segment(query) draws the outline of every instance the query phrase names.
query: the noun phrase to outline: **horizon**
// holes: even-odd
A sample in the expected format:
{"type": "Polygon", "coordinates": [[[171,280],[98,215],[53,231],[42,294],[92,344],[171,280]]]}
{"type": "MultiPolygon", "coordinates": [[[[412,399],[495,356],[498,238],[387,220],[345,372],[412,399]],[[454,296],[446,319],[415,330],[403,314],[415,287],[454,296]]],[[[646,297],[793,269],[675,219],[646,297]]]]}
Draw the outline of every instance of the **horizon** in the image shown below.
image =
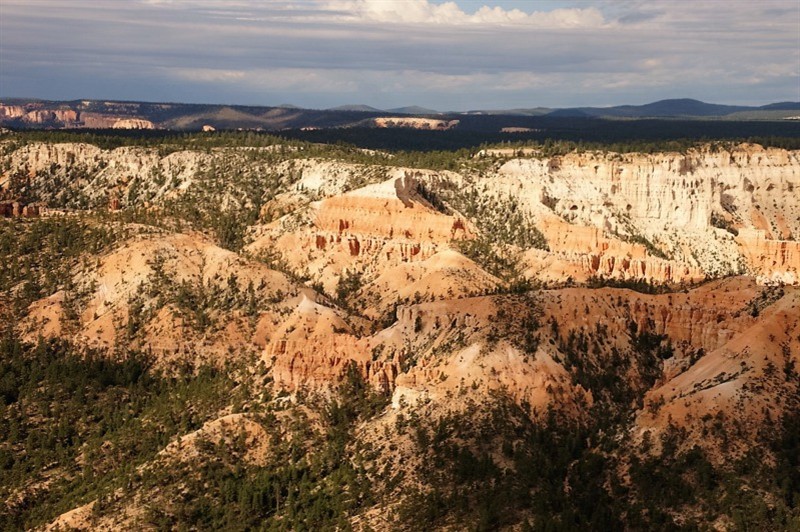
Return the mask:
{"type": "Polygon", "coordinates": [[[545,107],[557,108],[641,105],[665,99],[686,98],[729,105],[757,106],[775,102],[800,101],[800,46],[796,28],[800,6],[776,0],[728,3],[722,12],[713,0],[682,4],[661,0],[651,2],[479,0],[306,0],[262,2],[242,0],[233,4],[219,0],[4,0],[0,8],[0,96],[66,101],[83,99],[150,102],[190,102],[213,105],[279,106],[289,104],[308,109],[327,109],[344,105],[368,105],[382,110],[415,105],[445,112],[545,107]]]}
{"type": "MultiPolygon", "coordinates": [[[[639,107],[663,102],[678,101],[692,101],[708,105],[759,108],[768,105],[787,103],[800,104],[800,101],[786,100],[761,102],[752,104],[734,104],[723,102],[698,100],[693,98],[679,97],[647,101],[640,103],[625,103],[609,105],[579,105],[568,107],[556,107],[532,106],[509,108],[502,108],[496,107],[480,109],[452,110],[434,109],[414,103],[387,108],[378,108],[366,103],[353,102],[337,104],[330,107],[306,107],[287,102],[278,104],[260,103],[239,103],[188,101],[168,101],[103,98],[83,98],[55,99],[18,96],[0,96],[0,104],[15,100],[28,101],[37,101],[59,103],[67,103],[84,101],[101,102],[135,103],[139,104],[192,105],[235,107],[294,108],[312,111],[345,111],[362,112],[360,109],[340,109],[346,107],[355,107],[362,106],[371,107],[376,111],[390,112],[394,110],[417,107],[432,111],[438,114],[462,114],[474,112],[528,110],[540,108],[552,111],[567,109],[592,108],[599,109],[611,109],[617,107],[639,107]]],[[[371,110],[363,110],[364,113],[371,110]]]]}

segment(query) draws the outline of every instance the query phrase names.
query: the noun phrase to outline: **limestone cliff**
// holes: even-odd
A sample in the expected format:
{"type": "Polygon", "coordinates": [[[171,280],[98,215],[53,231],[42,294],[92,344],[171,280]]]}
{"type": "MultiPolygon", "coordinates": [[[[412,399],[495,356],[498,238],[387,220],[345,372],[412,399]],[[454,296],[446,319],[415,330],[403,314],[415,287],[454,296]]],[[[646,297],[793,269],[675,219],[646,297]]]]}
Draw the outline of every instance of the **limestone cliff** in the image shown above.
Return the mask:
{"type": "Polygon", "coordinates": [[[401,117],[380,117],[373,120],[376,127],[381,128],[405,128],[425,130],[448,130],[457,127],[460,122],[459,120],[447,120],[420,118],[401,117]]]}
{"type": "Polygon", "coordinates": [[[154,129],[155,125],[151,121],[142,119],[121,119],[114,122],[111,129],[154,129]]]}
{"type": "MultiPolygon", "coordinates": [[[[800,195],[795,192],[800,185],[800,157],[799,153],[742,144],[733,150],[702,148],[682,154],[637,154],[575,153],[548,159],[513,159],[502,164],[486,188],[491,192],[515,194],[533,217],[539,220],[554,250],[568,261],[595,264],[611,254],[615,264],[621,259],[646,262],[632,277],[652,278],[646,270],[665,273],[651,276],[655,280],[690,280],[702,275],[749,271],[766,277],[785,278],[791,282],[798,265],[791,251],[781,252],[776,259],[762,260],[762,254],[773,255],[772,246],[781,247],[775,240],[793,238],[800,230],[800,195]],[[647,248],[625,246],[620,240],[644,244],[647,248]],[[764,231],[760,237],[749,236],[748,230],[764,231]],[[670,268],[653,257],[672,260],[670,268]],[[754,245],[766,251],[754,253],[747,250],[754,245]],[[742,237],[733,238],[741,229],[742,237]]],[[[794,248],[791,241],[781,249],[794,248]]],[[[613,272],[615,267],[605,266],[605,271],[613,272]]]]}
{"type": "Polygon", "coordinates": [[[71,124],[78,122],[79,118],[79,113],[72,110],[60,110],[34,110],[26,113],[21,117],[23,122],[40,125],[52,123],[71,124]]]}
{"type": "Polygon", "coordinates": [[[525,274],[545,281],[584,280],[594,276],[676,283],[723,275],[749,273],[764,282],[798,283],[797,237],[800,233],[800,157],[797,152],[744,145],[728,149],[697,148],[686,153],[628,154],[589,152],[546,158],[531,152],[487,150],[477,156],[492,162],[487,170],[461,169],[458,173],[414,170],[328,160],[293,158],[268,167],[250,162],[245,152],[229,149],[210,153],[185,151],[162,156],[156,150],[129,147],[107,150],[84,144],[30,143],[4,154],[0,187],[8,187],[12,176],[30,175],[34,198],[50,207],[106,206],[113,195],[122,207],[167,200],[202,183],[209,168],[241,166],[249,172],[275,172],[294,186],[278,189],[263,202],[260,215],[265,224],[253,229],[253,240],[273,243],[297,271],[305,271],[332,291],[344,267],[379,271],[378,263],[426,259],[456,241],[482,236],[466,203],[452,200],[451,195],[495,202],[479,216],[497,218],[494,228],[503,225],[511,197],[526,221],[542,232],[549,250],[521,249],[525,274]],[[371,265],[358,258],[367,256],[371,265]]]}
{"type": "Polygon", "coordinates": [[[25,107],[21,105],[12,105],[0,104],[0,117],[11,119],[15,119],[23,117],[25,115],[26,111],[25,107]]]}

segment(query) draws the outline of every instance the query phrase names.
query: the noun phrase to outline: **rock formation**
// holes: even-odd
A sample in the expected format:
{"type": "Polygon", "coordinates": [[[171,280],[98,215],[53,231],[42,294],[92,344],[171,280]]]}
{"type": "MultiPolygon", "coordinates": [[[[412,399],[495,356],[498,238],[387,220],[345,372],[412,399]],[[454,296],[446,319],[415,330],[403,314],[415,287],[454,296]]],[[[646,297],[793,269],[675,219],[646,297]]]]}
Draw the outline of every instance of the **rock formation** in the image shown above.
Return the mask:
{"type": "Polygon", "coordinates": [[[459,120],[446,120],[422,118],[400,117],[383,117],[372,120],[377,128],[407,128],[425,130],[439,130],[441,131],[456,128],[460,122],[459,120]]]}
{"type": "Polygon", "coordinates": [[[24,106],[18,105],[12,105],[0,104],[0,115],[4,118],[11,119],[15,119],[23,117],[27,112],[24,106]]]}
{"type": "MultiPolygon", "coordinates": [[[[608,238],[652,245],[645,255],[653,257],[654,249],[678,264],[669,269],[675,280],[696,278],[700,275],[742,271],[741,259],[751,271],[766,267],[765,276],[782,276],[798,267],[779,260],[766,264],[751,253],[742,253],[730,232],[738,232],[738,228],[763,230],[766,241],[800,232],[800,197],[793,192],[800,182],[800,160],[795,152],[743,145],[733,151],[704,149],[681,154],[572,154],[552,159],[512,159],[501,166],[494,189],[515,195],[534,217],[539,218],[553,250],[564,253],[586,254],[585,262],[590,264],[619,248],[626,243],[612,244],[608,238]],[[717,226],[727,215],[730,231],[717,226]]],[[[644,260],[641,246],[628,246],[627,252],[615,254],[615,264],[620,259],[644,260]]],[[[656,270],[665,270],[664,266],[654,265],[656,270]]]]}
{"type": "Polygon", "coordinates": [[[37,203],[27,204],[17,201],[2,201],[0,204],[0,217],[13,218],[35,218],[45,213],[47,210],[45,206],[37,203]]]}
{"type": "MultiPolygon", "coordinates": [[[[36,466],[6,496],[6,506],[23,515],[39,493],[53,497],[57,475],[77,475],[94,488],[51,527],[140,528],[180,521],[229,503],[243,520],[253,506],[282,527],[295,515],[282,509],[305,496],[315,511],[330,497],[357,494],[351,477],[369,488],[341,518],[342,528],[391,528],[381,516],[410,515],[437,492],[499,494],[491,504],[509,503],[520,525],[546,522],[529,517],[542,494],[553,489],[560,504],[619,506],[615,496],[644,505],[653,490],[694,490],[706,499],[681,498],[680,510],[657,518],[672,524],[712,513],[731,492],[786,510],[785,492],[757,476],[742,476],[765,492],[724,484],[743,467],[764,467],[763,478],[772,479],[782,459],[781,424],[800,411],[796,368],[800,366],[800,199],[799,153],[744,145],[725,150],[704,147],[682,153],[639,154],[575,153],[547,158],[534,151],[487,150],[450,172],[400,167],[387,155],[360,151],[347,161],[341,153],[299,144],[160,153],[158,149],[127,146],[108,151],[89,144],[9,143],[2,150],[1,197],[27,199],[0,202],[2,242],[17,249],[3,257],[0,316],[20,341],[2,340],[7,353],[28,349],[43,361],[65,341],[99,371],[86,392],[136,398],[129,410],[113,411],[93,440],[74,450],[68,445],[81,434],[57,424],[53,441],[76,454],[66,466],[36,466]],[[205,509],[178,513],[197,491],[205,509]],[[142,455],[137,437],[146,431],[158,434],[142,455]],[[106,355],[126,370],[106,379],[106,355]],[[45,208],[64,210],[64,217],[34,220],[45,208]],[[118,474],[120,460],[131,456],[141,460],[118,474]],[[145,353],[141,366],[125,353],[145,353]],[[119,450],[132,441],[133,455],[119,450]]],[[[5,384],[2,398],[15,423],[39,423],[62,406],[21,399],[5,384]]],[[[34,436],[6,448],[23,461],[34,436]]],[[[81,413],[78,422],[88,428],[94,419],[81,413]]]]}
{"type": "Polygon", "coordinates": [[[153,123],[147,120],[141,119],[121,119],[114,122],[111,129],[154,129],[155,127],[153,123]]]}
{"type": "MultiPolygon", "coordinates": [[[[329,161],[301,160],[282,164],[276,171],[301,177],[295,189],[279,193],[262,207],[262,217],[272,219],[308,208],[309,232],[303,238],[302,249],[338,246],[350,257],[384,255],[390,260],[425,259],[459,239],[472,238],[478,233],[468,221],[468,213],[440,212],[413,190],[420,183],[433,190],[442,184],[502,202],[512,196],[531,223],[543,232],[550,251],[525,250],[527,275],[549,282],[570,277],[577,282],[596,276],[678,283],[695,281],[704,277],[750,272],[764,280],[797,281],[796,235],[800,235],[800,200],[795,192],[800,186],[800,164],[797,153],[744,145],[732,150],[699,149],[683,154],[629,154],[583,153],[545,159],[529,153],[525,158],[500,159],[495,169],[482,176],[427,171],[414,179],[410,171],[399,169],[383,176],[383,181],[345,194],[348,182],[372,173],[381,180],[376,168],[329,161]]],[[[224,156],[179,151],[162,159],[153,151],[126,147],[110,152],[86,145],[29,144],[7,155],[9,171],[0,178],[0,186],[14,173],[26,173],[41,181],[55,167],[60,175],[77,168],[89,181],[74,182],[87,195],[97,194],[97,205],[107,205],[104,187],[119,187],[121,199],[144,189],[152,200],[173,195],[191,186],[200,167],[224,156]],[[166,183],[156,184],[154,175],[170,176],[166,183]]],[[[281,225],[274,230],[258,229],[258,234],[277,231],[293,251],[299,237],[281,225]]],[[[514,157],[517,153],[485,153],[481,157],[514,157]]],[[[319,270],[305,260],[296,267],[319,270]]]]}

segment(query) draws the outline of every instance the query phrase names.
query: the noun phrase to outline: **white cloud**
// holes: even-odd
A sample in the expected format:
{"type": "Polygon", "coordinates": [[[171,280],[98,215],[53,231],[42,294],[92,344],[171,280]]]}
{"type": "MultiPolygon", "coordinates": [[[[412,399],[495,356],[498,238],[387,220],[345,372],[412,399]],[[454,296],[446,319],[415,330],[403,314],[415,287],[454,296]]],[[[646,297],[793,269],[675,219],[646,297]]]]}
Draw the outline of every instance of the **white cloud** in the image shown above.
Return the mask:
{"type": "Polygon", "coordinates": [[[582,8],[558,9],[547,12],[525,12],[518,9],[506,10],[500,7],[484,5],[473,13],[468,13],[461,9],[457,3],[451,1],[436,5],[428,0],[330,0],[321,3],[325,10],[338,14],[342,21],[360,22],[457,26],[464,25],[487,25],[504,26],[511,25],[533,27],[561,28],[598,27],[606,23],[601,12],[595,7],[582,8]]]}
{"type": "Polygon", "coordinates": [[[235,70],[194,68],[176,68],[162,71],[163,75],[197,83],[217,84],[222,83],[246,88],[252,91],[290,91],[302,93],[315,93],[323,89],[328,92],[345,93],[356,91],[359,87],[358,81],[359,73],[352,70],[287,68],[235,70]]]}
{"type": "MultiPolygon", "coordinates": [[[[231,82],[240,82],[247,79],[249,72],[244,70],[231,70],[200,68],[177,68],[165,70],[165,74],[183,79],[188,81],[204,83],[231,82]]],[[[154,1],[164,1],[162,0],[151,0],[154,1]]]]}
{"type": "Polygon", "coordinates": [[[459,0],[440,3],[423,0],[0,0],[0,96],[23,95],[56,98],[68,87],[77,98],[102,86],[111,91],[103,97],[114,98],[117,93],[148,100],[166,92],[171,99],[183,99],[186,92],[196,99],[269,103],[297,100],[299,104],[365,102],[378,106],[413,103],[442,108],[593,104],[610,101],[638,103],[663,97],[690,97],[734,103],[755,103],[773,100],[800,100],[800,45],[797,32],[800,4],[780,0],[730,1],[721,10],[719,1],[628,0],[565,3],[561,9],[546,9],[531,1],[529,9],[505,9],[485,0],[486,5],[467,10],[459,0]]]}

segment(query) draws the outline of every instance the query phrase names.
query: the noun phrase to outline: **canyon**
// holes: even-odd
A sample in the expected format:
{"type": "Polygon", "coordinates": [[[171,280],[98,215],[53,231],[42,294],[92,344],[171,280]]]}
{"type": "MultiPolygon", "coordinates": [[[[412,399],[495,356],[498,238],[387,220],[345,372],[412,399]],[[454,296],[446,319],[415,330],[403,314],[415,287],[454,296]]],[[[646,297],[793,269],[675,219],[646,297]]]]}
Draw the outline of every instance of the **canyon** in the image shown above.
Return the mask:
{"type": "MultiPolygon", "coordinates": [[[[414,516],[424,515],[425,527],[452,529],[478,519],[481,495],[507,511],[505,528],[546,524],[548,511],[530,503],[542,494],[537,475],[558,462],[562,450],[581,449],[554,473],[554,486],[568,485],[568,505],[584,512],[577,494],[590,476],[598,489],[596,503],[614,514],[611,523],[629,522],[628,509],[648,500],[644,466],[699,493],[697,501],[670,499],[657,519],[734,530],[741,518],[727,506],[715,506],[732,463],[744,467],[756,458],[766,468],[786,459],[770,438],[800,412],[800,152],[745,143],[703,143],[680,152],[645,153],[575,150],[547,154],[544,147],[512,149],[499,146],[456,157],[449,164],[415,164],[403,155],[269,139],[260,145],[203,145],[202,137],[179,145],[101,147],[88,142],[30,141],[16,132],[0,139],[1,240],[5,249],[1,314],[21,346],[63,341],[81,352],[124,361],[126,351],[151,356],[152,369],[185,386],[182,393],[204,398],[187,409],[203,415],[176,429],[126,472],[125,480],[76,497],[73,505],[35,520],[36,526],[119,529],[192,518],[172,508],[185,486],[212,475],[198,464],[213,464],[216,476],[247,469],[270,475],[288,463],[304,465],[297,478],[318,479],[315,489],[296,493],[273,477],[275,490],[262,492],[264,519],[296,519],[279,502],[337,492],[362,493],[346,503],[342,523],[359,530],[413,527],[414,516]],[[203,393],[213,394],[211,384],[192,393],[191,378],[231,379],[215,406],[203,393]],[[436,514],[436,496],[459,502],[451,513],[436,514]],[[714,481],[702,491],[701,467],[714,471],[714,481]],[[524,493],[513,505],[499,495],[524,493]],[[613,490],[624,511],[605,499],[613,490]],[[602,472],[591,473],[591,464],[604,460],[602,472]],[[336,458],[317,470],[311,461],[336,458]],[[363,494],[352,479],[371,483],[363,494]]],[[[751,504],[772,504],[774,519],[797,523],[797,508],[754,472],[736,487],[757,486],[751,504]]],[[[22,515],[38,494],[56,493],[42,472],[1,494],[22,515]]],[[[123,444],[99,437],[93,457],[111,453],[123,444]]],[[[656,526],[656,516],[645,512],[632,527],[656,526]]],[[[219,486],[222,500],[233,496],[234,481],[219,486]]],[[[64,475],[87,468],[64,466],[64,475]]]]}

